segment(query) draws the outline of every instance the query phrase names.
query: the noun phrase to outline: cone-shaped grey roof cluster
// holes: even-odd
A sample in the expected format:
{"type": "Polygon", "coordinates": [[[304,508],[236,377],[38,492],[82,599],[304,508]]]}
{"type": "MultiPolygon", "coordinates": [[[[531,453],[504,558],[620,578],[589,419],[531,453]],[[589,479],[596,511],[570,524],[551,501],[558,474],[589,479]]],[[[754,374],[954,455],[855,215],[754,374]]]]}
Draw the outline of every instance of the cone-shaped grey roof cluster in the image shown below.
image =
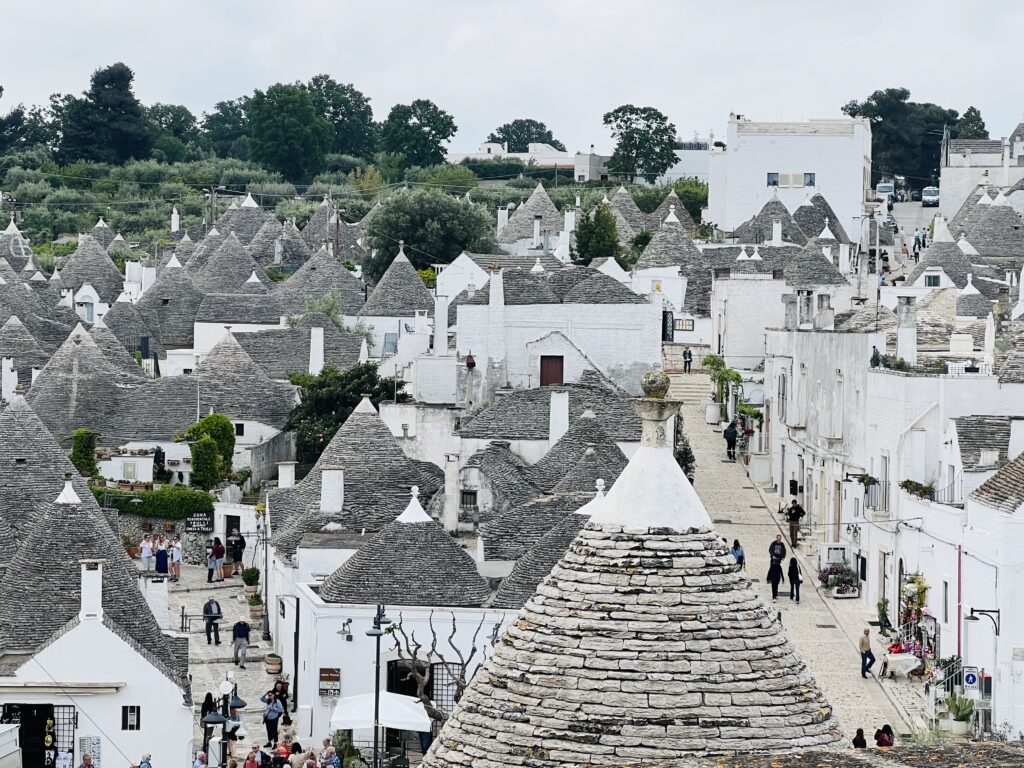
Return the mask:
{"type": "Polygon", "coordinates": [[[257,263],[264,267],[273,265],[275,252],[275,241],[280,237],[284,227],[275,217],[264,223],[247,247],[250,255],[257,263]]]}
{"type": "MultiPolygon", "coordinates": [[[[173,251],[173,254],[177,259],[180,265],[184,265],[188,263],[193,255],[197,247],[197,243],[186,232],[173,251]]],[[[162,269],[170,258],[169,248],[164,261],[163,257],[159,266],[162,269]]]]}
{"type": "Polygon", "coordinates": [[[820,238],[824,230],[829,230],[837,242],[846,244],[850,243],[849,237],[828,201],[821,193],[816,193],[795,209],[793,213],[793,219],[808,238],[820,238]]]}
{"type": "Polygon", "coordinates": [[[536,214],[541,216],[541,230],[546,229],[554,233],[562,232],[564,220],[542,185],[539,182],[530,197],[512,213],[507,223],[498,234],[498,243],[513,244],[521,240],[532,238],[534,233],[534,222],[536,214]]]}
{"type": "Polygon", "coordinates": [[[50,358],[39,345],[17,316],[12,315],[0,328],[0,359],[12,357],[14,369],[18,372],[18,382],[21,386],[27,388],[32,382],[32,368],[42,369],[50,358]]]}
{"type": "Polygon", "coordinates": [[[131,377],[142,379],[145,374],[135,359],[126,349],[115,335],[100,321],[89,330],[89,334],[105,358],[119,371],[131,377]]]}
{"type": "Polygon", "coordinates": [[[249,194],[238,207],[228,212],[218,220],[217,227],[224,236],[234,233],[243,245],[248,245],[263,225],[269,220],[273,218],[273,214],[267,212],[257,205],[249,194]]]}
{"type": "Polygon", "coordinates": [[[90,235],[95,241],[97,241],[104,250],[110,246],[113,241],[115,234],[105,222],[103,218],[100,218],[91,230],[90,235]]]}
{"type": "Polygon", "coordinates": [[[660,228],[667,219],[674,206],[674,214],[687,230],[692,233],[695,228],[695,223],[689,212],[685,207],[680,199],[673,188],[650,216],[654,225],[652,229],[660,228]]]}
{"type": "Polygon", "coordinates": [[[82,236],[76,249],[68,258],[60,270],[62,283],[67,287],[77,290],[84,284],[88,283],[95,289],[101,301],[109,304],[115,301],[123,289],[123,277],[101,244],[90,236],[82,236]]]}
{"type": "Polygon", "coordinates": [[[79,319],[72,309],[62,306],[45,306],[41,299],[30,287],[31,283],[14,282],[0,282],[0,322],[6,322],[11,316],[17,316],[44,350],[50,352],[55,350],[64,342],[72,328],[78,323],[79,319]]]}
{"type": "Polygon", "coordinates": [[[340,331],[329,318],[321,314],[313,313],[303,316],[296,327],[263,330],[255,332],[239,332],[234,334],[237,341],[250,357],[273,379],[286,380],[291,373],[303,373],[309,371],[311,337],[311,328],[323,328],[323,360],[325,365],[331,365],[341,370],[346,370],[358,363],[363,341],[362,335],[340,331]]]}
{"type": "Polygon", "coordinates": [[[199,288],[207,292],[232,293],[241,289],[254,273],[261,282],[269,282],[261,267],[254,261],[233,231],[225,237],[224,241],[203,267],[194,274],[194,280],[199,288]]]}
{"type": "Polygon", "coordinates": [[[308,300],[320,301],[329,295],[335,296],[343,313],[347,315],[355,315],[364,304],[364,285],[322,246],[296,272],[277,287],[275,292],[280,298],[287,311],[294,313],[302,313],[307,311],[306,305],[308,300]]]}
{"type": "Polygon", "coordinates": [[[784,631],[737,564],[672,455],[664,424],[679,405],[649,396],[634,402],[645,423],[642,445],[585,526],[497,644],[488,660],[474,677],[421,764],[429,768],[472,765],[476,768],[651,765],[672,765],[685,759],[740,752],[783,752],[834,745],[841,737],[830,707],[787,639],[784,631]]]}
{"type": "Polygon", "coordinates": [[[326,601],[343,603],[461,607],[479,606],[491,595],[488,583],[479,573],[473,560],[438,523],[430,518],[417,500],[418,488],[413,487],[412,500],[400,516],[384,528],[324,581],[319,590],[320,597],[326,601]]]}
{"type": "Polygon", "coordinates": [[[803,232],[786,207],[781,201],[773,196],[755,216],[738,226],[733,233],[738,242],[748,244],[770,243],[772,239],[773,222],[777,220],[782,224],[782,241],[802,246],[807,243],[808,235],[803,232]]]}
{"type": "Polygon", "coordinates": [[[306,223],[301,231],[301,235],[308,248],[313,251],[318,250],[323,244],[331,239],[328,234],[328,226],[334,214],[335,209],[331,201],[325,197],[314,213],[306,223]]]}
{"type": "Polygon", "coordinates": [[[653,235],[650,241],[644,249],[634,268],[638,270],[653,268],[682,266],[688,262],[695,262],[706,267],[705,259],[687,232],[686,227],[679,221],[677,210],[673,208],[667,216],[667,219],[653,235]]]}
{"type": "Polygon", "coordinates": [[[191,348],[193,344],[194,326],[195,319],[204,297],[204,292],[197,287],[186,269],[169,265],[159,275],[154,283],[137,302],[136,306],[146,325],[157,335],[162,346],[166,349],[191,348]]]}
{"type": "Polygon", "coordinates": [[[220,248],[226,237],[227,232],[221,232],[216,226],[209,230],[204,238],[197,243],[190,258],[187,262],[183,262],[183,266],[191,273],[195,273],[202,269],[215,252],[220,248]]]}
{"type": "Polygon", "coordinates": [[[146,324],[136,305],[129,301],[116,301],[103,317],[103,323],[117,338],[125,349],[131,354],[140,349],[141,338],[149,338],[149,350],[151,356],[154,352],[161,358],[166,358],[166,352],[156,335],[146,324]]]}
{"type": "Polygon", "coordinates": [[[366,302],[359,312],[360,316],[413,317],[418,310],[425,310],[432,313],[434,305],[433,296],[420,277],[400,246],[399,252],[370,294],[366,302]]]}
{"type": "Polygon", "coordinates": [[[1019,214],[1001,196],[999,201],[988,206],[983,206],[984,210],[978,221],[967,229],[967,238],[981,256],[1019,256],[1024,253],[1024,225],[1019,214]]]}
{"type": "Polygon", "coordinates": [[[408,458],[369,400],[364,398],[331,440],[309,473],[292,488],[271,491],[267,497],[272,529],[279,532],[274,538],[275,548],[284,555],[291,555],[304,534],[318,532],[329,524],[348,530],[378,531],[395,519],[407,505],[409,489],[414,485],[419,487],[422,496],[428,500],[443,486],[443,471],[431,463],[408,458]],[[320,511],[323,467],[341,467],[344,473],[344,498],[341,514],[324,516],[320,511]]]}
{"type": "Polygon", "coordinates": [[[608,201],[614,210],[618,211],[634,232],[638,233],[643,230],[652,229],[650,219],[639,209],[631,194],[621,185],[614,195],[608,201]]]}
{"type": "MultiPolygon", "coordinates": [[[[594,446],[603,454],[607,451],[612,453],[617,452],[624,465],[625,458],[615,441],[611,440],[592,410],[586,409],[570,424],[569,428],[544,456],[529,468],[527,475],[532,482],[543,491],[550,492],[567,474],[580,459],[588,446],[594,446]]],[[[616,478],[606,475],[601,476],[609,485],[616,478]]],[[[580,490],[590,490],[592,487],[580,490]]]]}
{"type": "Polygon", "coordinates": [[[15,272],[20,272],[28,261],[32,253],[28,242],[14,223],[13,217],[4,231],[0,232],[0,258],[4,258],[15,272]]]}

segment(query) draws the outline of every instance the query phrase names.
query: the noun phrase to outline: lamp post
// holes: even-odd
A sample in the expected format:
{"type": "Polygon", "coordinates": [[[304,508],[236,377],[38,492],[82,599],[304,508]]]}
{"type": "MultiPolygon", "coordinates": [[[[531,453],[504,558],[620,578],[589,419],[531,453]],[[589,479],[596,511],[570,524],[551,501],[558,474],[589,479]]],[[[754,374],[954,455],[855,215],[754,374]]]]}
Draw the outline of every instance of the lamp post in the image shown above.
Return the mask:
{"type": "Polygon", "coordinates": [[[384,632],[382,628],[393,622],[385,616],[385,606],[378,604],[376,610],[372,628],[366,631],[367,636],[375,638],[376,647],[375,652],[374,708],[373,768],[380,768],[379,749],[379,715],[380,693],[379,685],[380,679],[380,642],[384,632]]]}
{"type": "Polygon", "coordinates": [[[268,518],[265,510],[257,521],[257,546],[262,546],[263,552],[264,567],[263,572],[264,614],[261,640],[268,643],[272,640],[269,628],[270,615],[269,594],[269,541],[268,518]]]}

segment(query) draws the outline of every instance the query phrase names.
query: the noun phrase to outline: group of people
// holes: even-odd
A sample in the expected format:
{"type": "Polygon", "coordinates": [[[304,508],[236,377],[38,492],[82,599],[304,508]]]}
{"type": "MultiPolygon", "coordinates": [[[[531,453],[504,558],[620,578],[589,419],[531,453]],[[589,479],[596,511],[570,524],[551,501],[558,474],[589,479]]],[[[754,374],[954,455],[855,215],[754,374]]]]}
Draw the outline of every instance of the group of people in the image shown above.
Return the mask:
{"type": "Polygon", "coordinates": [[[225,563],[226,555],[230,553],[232,560],[231,575],[240,575],[243,570],[243,557],[247,544],[245,538],[235,527],[228,537],[226,547],[219,537],[214,537],[207,554],[208,576],[207,582],[210,583],[223,581],[225,577],[225,563]]]}
{"type": "Polygon", "coordinates": [[[139,545],[139,550],[144,570],[148,572],[152,571],[169,576],[169,581],[175,582],[180,580],[182,556],[182,542],[180,536],[176,534],[168,540],[162,533],[154,538],[151,534],[145,533],[139,545]]]}
{"type": "MultiPolygon", "coordinates": [[[[780,583],[786,580],[783,574],[783,563],[787,554],[787,550],[781,534],[769,545],[770,564],[766,580],[771,585],[773,602],[777,602],[780,583]]],[[[800,586],[803,580],[802,571],[796,557],[790,557],[786,574],[788,578],[790,587],[790,599],[799,604],[800,600],[800,586]]]]}
{"type": "MultiPolygon", "coordinates": [[[[874,738],[876,747],[892,747],[895,742],[895,735],[892,728],[888,723],[875,731],[874,738]]],[[[863,728],[858,728],[852,742],[852,746],[856,749],[863,749],[868,748],[863,728]]]]}

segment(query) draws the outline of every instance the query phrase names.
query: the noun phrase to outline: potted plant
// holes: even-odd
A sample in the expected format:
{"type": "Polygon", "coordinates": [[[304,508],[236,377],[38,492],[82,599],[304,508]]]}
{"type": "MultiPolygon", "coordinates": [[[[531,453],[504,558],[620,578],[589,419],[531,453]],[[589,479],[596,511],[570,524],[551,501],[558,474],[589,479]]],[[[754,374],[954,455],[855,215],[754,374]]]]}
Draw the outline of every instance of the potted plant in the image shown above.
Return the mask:
{"type": "Polygon", "coordinates": [[[264,660],[265,670],[269,675],[277,675],[281,673],[282,667],[282,660],[281,656],[273,653],[267,653],[264,660]]]}
{"type": "Polygon", "coordinates": [[[260,570],[254,566],[243,570],[241,575],[244,586],[244,591],[247,596],[257,595],[259,591],[260,570]]]}
{"type": "Polygon", "coordinates": [[[248,599],[250,617],[253,621],[263,619],[264,609],[262,597],[258,593],[249,596],[248,599]]]}
{"type": "Polygon", "coordinates": [[[950,718],[945,724],[952,735],[961,736],[967,735],[969,728],[969,724],[974,708],[974,701],[966,697],[952,693],[946,699],[945,704],[950,718]]]}
{"type": "Polygon", "coordinates": [[[132,538],[127,535],[122,535],[122,545],[130,558],[134,559],[138,557],[139,553],[139,548],[132,538]]]}
{"type": "Polygon", "coordinates": [[[175,524],[170,522],[165,522],[163,528],[165,532],[172,533],[175,531],[175,524]]]}
{"type": "Polygon", "coordinates": [[[819,581],[823,587],[830,590],[833,597],[837,599],[847,599],[859,596],[859,578],[856,572],[846,564],[833,564],[819,571],[819,581]]]}

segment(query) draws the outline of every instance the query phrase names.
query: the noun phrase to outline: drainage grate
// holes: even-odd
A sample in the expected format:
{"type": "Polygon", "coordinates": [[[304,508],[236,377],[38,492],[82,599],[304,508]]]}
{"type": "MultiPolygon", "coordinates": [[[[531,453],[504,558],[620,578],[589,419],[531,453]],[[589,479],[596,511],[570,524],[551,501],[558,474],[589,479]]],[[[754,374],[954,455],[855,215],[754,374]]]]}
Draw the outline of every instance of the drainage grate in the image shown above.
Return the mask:
{"type": "Polygon", "coordinates": [[[751,510],[752,509],[766,509],[768,508],[764,505],[750,505],[751,510]]]}
{"type": "Polygon", "coordinates": [[[730,519],[718,518],[720,519],[714,519],[711,521],[715,524],[731,524],[734,522],[730,519]]]}
{"type": "Polygon", "coordinates": [[[837,629],[837,626],[833,624],[816,624],[817,629],[818,628],[825,629],[837,629]]]}

